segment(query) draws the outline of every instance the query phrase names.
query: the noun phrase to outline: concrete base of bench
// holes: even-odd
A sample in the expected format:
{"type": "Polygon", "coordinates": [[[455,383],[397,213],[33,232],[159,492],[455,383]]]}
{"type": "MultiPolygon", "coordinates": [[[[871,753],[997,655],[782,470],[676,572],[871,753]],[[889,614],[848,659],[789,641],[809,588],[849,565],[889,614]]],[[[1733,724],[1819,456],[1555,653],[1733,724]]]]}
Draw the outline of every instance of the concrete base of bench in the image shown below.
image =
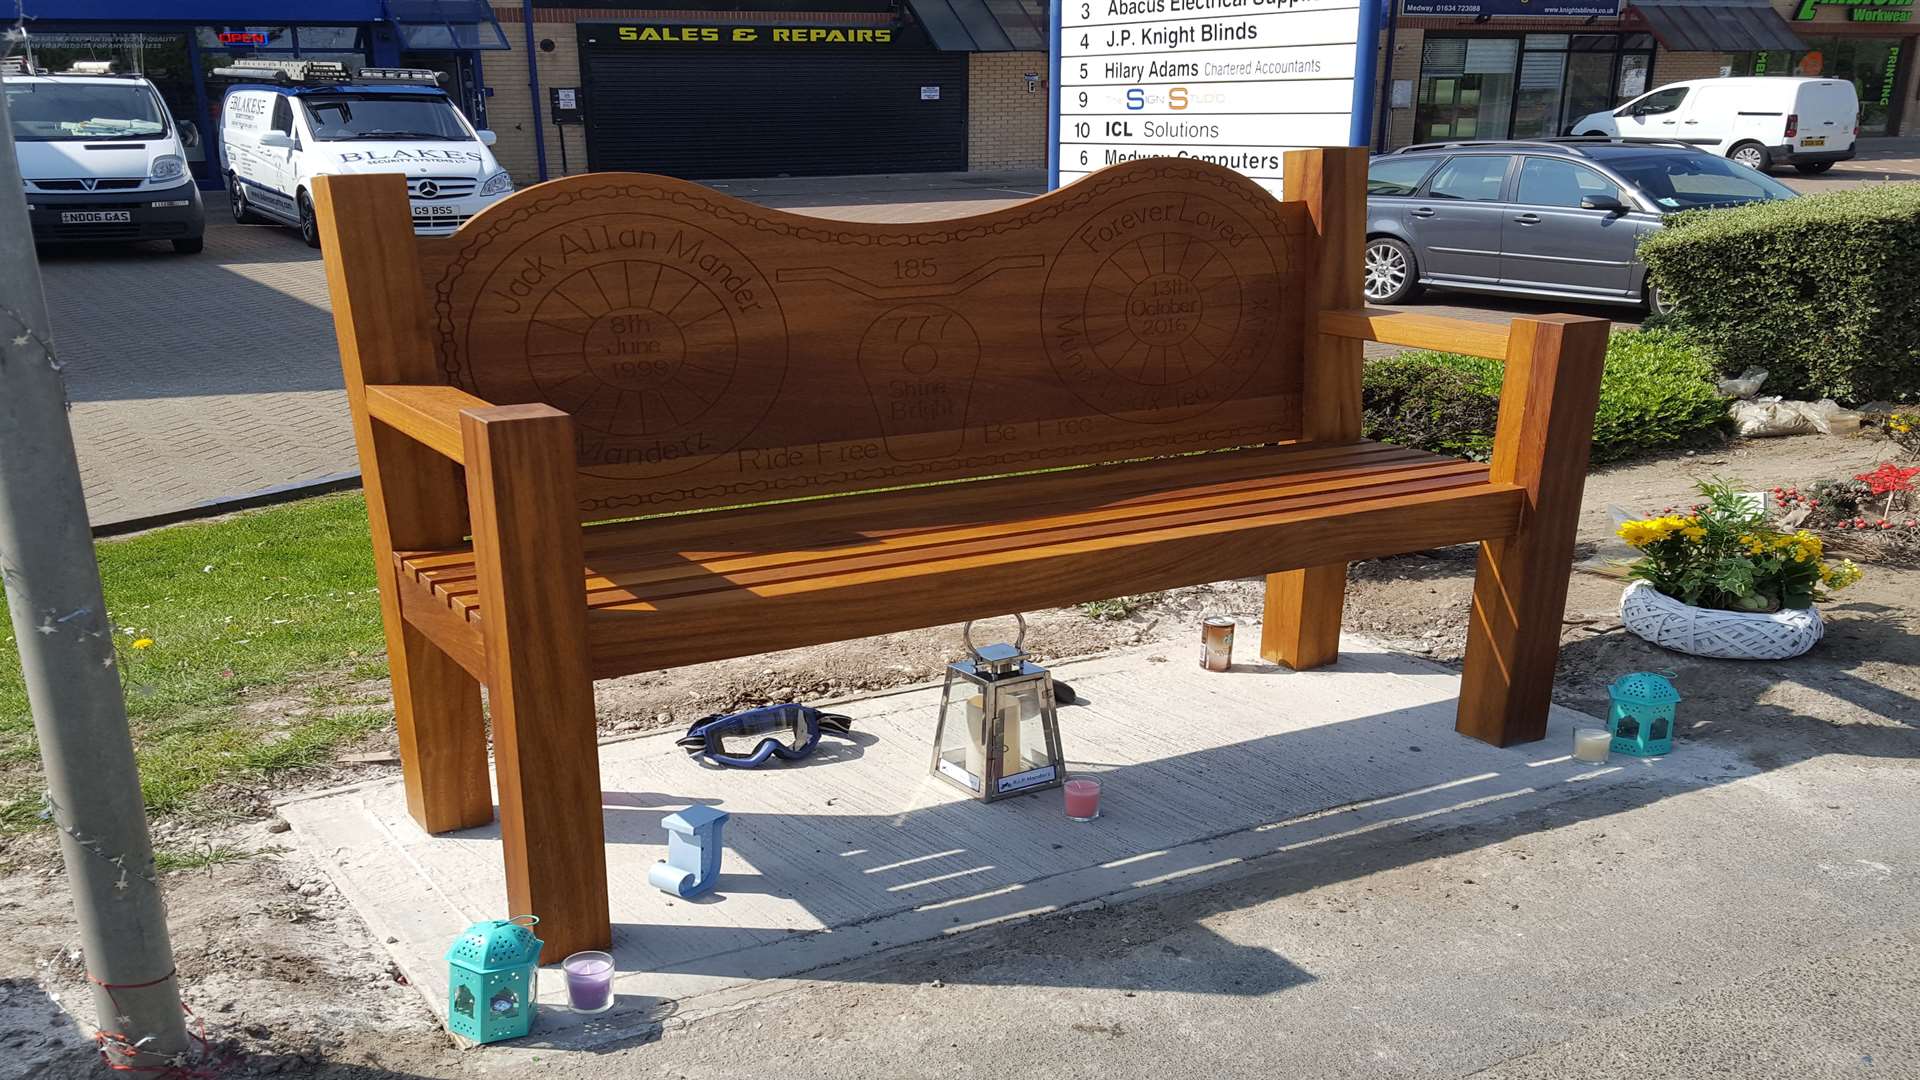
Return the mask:
{"type": "MultiPolygon", "coordinates": [[[[1103,817],[1087,825],[1066,820],[1057,790],[983,807],[926,774],[938,688],[879,695],[837,707],[855,718],[855,741],[829,739],[802,764],[747,772],[702,768],[673,745],[674,732],[607,743],[600,754],[619,1005],[607,1015],[584,1017],[544,1008],[528,1045],[584,1046],[643,1030],[669,1009],[684,1017],[700,1007],[683,999],[868,956],[895,946],[1154,888],[1184,887],[1298,846],[1353,841],[1353,831],[1421,816],[1423,829],[1557,799],[1586,783],[1611,783],[1671,768],[1666,762],[1619,759],[1599,773],[1568,760],[1572,726],[1600,721],[1555,707],[1545,740],[1503,750],[1453,731],[1460,677],[1440,667],[1348,637],[1335,666],[1297,673],[1239,653],[1232,672],[1211,675],[1197,667],[1198,641],[1145,646],[1057,667],[1087,702],[1061,711],[1064,747],[1073,773],[1103,779],[1103,817]],[[732,814],[716,893],[689,902],[649,887],[647,871],[666,854],[662,816],[700,803],[732,814]]],[[[445,947],[471,921],[508,915],[497,825],[433,838],[411,820],[398,778],[294,801],[282,808],[302,849],[316,857],[371,927],[438,1013],[445,1010],[445,947]]],[[[564,980],[550,969],[542,980],[542,1004],[564,1003],[564,980]]],[[[1678,753],[1691,775],[1710,751],[1687,746],[1678,753]]],[[[1257,627],[1242,627],[1240,642],[1260,641],[1257,627]]]]}

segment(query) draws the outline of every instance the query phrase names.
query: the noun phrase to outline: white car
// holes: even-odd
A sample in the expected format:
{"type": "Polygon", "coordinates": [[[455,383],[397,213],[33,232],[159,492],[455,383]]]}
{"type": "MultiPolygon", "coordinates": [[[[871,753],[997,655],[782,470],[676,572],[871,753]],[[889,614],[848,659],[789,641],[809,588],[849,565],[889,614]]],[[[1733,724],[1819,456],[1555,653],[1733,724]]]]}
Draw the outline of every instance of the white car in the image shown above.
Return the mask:
{"type": "Polygon", "coordinates": [[[1586,115],[1573,124],[1569,134],[1651,138],[1682,141],[1762,171],[1779,164],[1791,164],[1802,173],[1820,173],[1856,155],[1859,105],[1854,83],[1842,79],[1791,77],[1733,77],[1679,82],[1660,87],[1613,110],[1586,115]]]}
{"type": "Polygon", "coordinates": [[[368,69],[352,82],[303,85],[238,85],[226,92],[221,113],[221,153],[236,223],[263,218],[296,226],[310,247],[320,244],[312,201],[312,181],[315,176],[391,172],[407,176],[413,227],[421,235],[445,235],[513,190],[512,179],[490,153],[493,132],[474,129],[443,91],[434,86],[412,84],[381,69],[368,69]]]}
{"type": "Polygon", "coordinates": [[[36,243],[169,241],[180,254],[203,250],[204,212],[199,192],[187,168],[181,129],[148,79],[135,76],[19,74],[4,78],[14,146],[23,178],[33,236],[36,243]]]}

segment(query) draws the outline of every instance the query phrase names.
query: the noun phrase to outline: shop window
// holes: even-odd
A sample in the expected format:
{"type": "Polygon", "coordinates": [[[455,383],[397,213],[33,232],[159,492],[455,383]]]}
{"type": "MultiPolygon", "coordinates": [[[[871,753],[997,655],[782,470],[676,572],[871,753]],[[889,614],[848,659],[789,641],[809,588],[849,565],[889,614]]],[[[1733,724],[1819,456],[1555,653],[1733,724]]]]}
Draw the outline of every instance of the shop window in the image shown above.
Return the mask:
{"type": "Polygon", "coordinates": [[[1411,196],[1418,188],[1433,167],[1433,161],[1429,158],[1382,158],[1371,163],[1368,172],[1368,195],[1411,196]]]}
{"type": "Polygon", "coordinates": [[[1567,161],[1549,158],[1526,157],[1521,167],[1515,201],[1523,204],[1548,207],[1579,208],[1587,196],[1607,196],[1625,202],[1619,187],[1593,169],[1567,161]]]}
{"type": "Polygon", "coordinates": [[[1508,137],[1519,48],[1517,38],[1429,38],[1424,44],[1415,136],[1420,140],[1495,139],[1508,137]]]}
{"type": "Polygon", "coordinates": [[[234,57],[243,57],[261,51],[286,51],[294,48],[293,28],[285,26],[202,26],[195,31],[202,51],[223,52],[234,57]]]}
{"type": "Polygon", "coordinates": [[[298,47],[304,52],[311,50],[351,51],[365,52],[364,29],[358,27],[302,26],[297,28],[298,47]]]}
{"type": "Polygon", "coordinates": [[[1439,169],[1429,187],[1429,196],[1435,199],[1448,199],[1466,201],[1499,201],[1503,193],[1505,176],[1511,159],[1509,155],[1472,155],[1453,158],[1439,169]]]}

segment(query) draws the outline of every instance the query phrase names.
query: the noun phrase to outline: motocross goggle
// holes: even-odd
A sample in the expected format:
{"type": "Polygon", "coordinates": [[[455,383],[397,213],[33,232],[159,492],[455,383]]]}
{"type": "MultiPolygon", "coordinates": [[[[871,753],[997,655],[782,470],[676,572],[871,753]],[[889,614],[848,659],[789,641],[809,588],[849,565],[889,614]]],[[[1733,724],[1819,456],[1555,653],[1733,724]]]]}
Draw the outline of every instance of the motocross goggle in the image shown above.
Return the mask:
{"type": "Polygon", "coordinates": [[[791,761],[803,759],[813,751],[823,732],[848,735],[852,721],[848,716],[826,713],[808,706],[790,703],[763,707],[732,714],[714,714],[694,723],[686,735],[676,741],[692,756],[704,756],[719,765],[740,768],[755,768],[774,756],[791,761]]]}

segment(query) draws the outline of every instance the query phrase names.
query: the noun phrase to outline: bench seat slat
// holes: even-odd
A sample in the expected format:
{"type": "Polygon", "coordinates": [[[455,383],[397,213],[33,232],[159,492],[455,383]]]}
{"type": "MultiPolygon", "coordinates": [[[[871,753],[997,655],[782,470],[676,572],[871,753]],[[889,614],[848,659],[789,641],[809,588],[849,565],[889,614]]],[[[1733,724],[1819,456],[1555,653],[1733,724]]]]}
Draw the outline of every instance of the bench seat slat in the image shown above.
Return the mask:
{"type": "MultiPolygon", "coordinates": [[[[1028,608],[1306,565],[1321,551],[1379,548],[1377,553],[1511,534],[1518,517],[1518,490],[1489,484],[1486,466],[1364,441],[1342,446],[1267,447],[1195,458],[1181,458],[955,486],[936,499],[925,489],[589,528],[583,581],[596,674],[613,675],[835,639],[855,624],[870,625],[880,607],[901,611],[905,629],[979,614],[1018,594],[1028,608]]],[[[411,615],[436,637],[479,634],[478,595],[470,549],[397,553],[411,615]]]]}
{"type": "MultiPolygon", "coordinates": [[[[1281,497],[1412,478],[1423,470],[1476,471],[1484,479],[1485,467],[1375,442],[1331,447],[1273,447],[1175,460],[1177,471],[1161,460],[921,490],[755,508],[753,512],[718,513],[592,528],[586,545],[589,588],[632,584],[694,573],[703,575],[845,556],[850,546],[910,548],[1104,521],[1120,521],[1209,506],[1227,507],[1281,497]],[[770,552],[768,529],[777,527],[784,540],[770,552]],[[777,526],[760,516],[770,509],[779,515],[777,526]]],[[[408,553],[401,558],[405,569],[448,600],[466,602],[477,588],[472,554],[466,548],[444,553],[408,553]]]]}

